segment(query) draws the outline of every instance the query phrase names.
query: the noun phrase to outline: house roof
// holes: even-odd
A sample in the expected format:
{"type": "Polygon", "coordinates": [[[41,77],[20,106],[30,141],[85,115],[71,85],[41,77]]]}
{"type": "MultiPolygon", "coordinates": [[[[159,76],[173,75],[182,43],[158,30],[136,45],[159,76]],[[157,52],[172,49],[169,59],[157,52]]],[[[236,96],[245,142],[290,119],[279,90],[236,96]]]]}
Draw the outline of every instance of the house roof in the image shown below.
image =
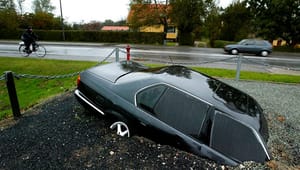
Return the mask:
{"type": "Polygon", "coordinates": [[[129,27],[127,26],[103,26],[101,30],[104,31],[128,31],[129,29],[129,27]]]}

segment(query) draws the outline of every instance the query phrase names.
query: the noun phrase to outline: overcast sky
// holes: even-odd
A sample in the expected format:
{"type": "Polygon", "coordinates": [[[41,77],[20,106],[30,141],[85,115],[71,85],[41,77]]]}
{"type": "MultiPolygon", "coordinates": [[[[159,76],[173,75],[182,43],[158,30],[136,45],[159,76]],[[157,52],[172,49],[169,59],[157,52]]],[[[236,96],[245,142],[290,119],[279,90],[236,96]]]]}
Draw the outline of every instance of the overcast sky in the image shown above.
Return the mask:
{"type": "MultiPolygon", "coordinates": [[[[86,23],[92,21],[99,21],[103,22],[109,19],[115,21],[126,20],[128,14],[129,8],[129,4],[130,0],[61,0],[63,13],[63,17],[68,23],[72,23],[76,22],[77,23],[84,22],[86,23]]],[[[60,9],[59,0],[51,0],[52,5],[56,7],[56,9],[54,12],[56,16],[60,16],[60,9]]],[[[26,12],[30,12],[32,8],[32,0],[26,0],[25,3],[26,8],[26,12]]],[[[232,0],[220,0],[220,6],[226,7],[230,4],[232,0]]]]}

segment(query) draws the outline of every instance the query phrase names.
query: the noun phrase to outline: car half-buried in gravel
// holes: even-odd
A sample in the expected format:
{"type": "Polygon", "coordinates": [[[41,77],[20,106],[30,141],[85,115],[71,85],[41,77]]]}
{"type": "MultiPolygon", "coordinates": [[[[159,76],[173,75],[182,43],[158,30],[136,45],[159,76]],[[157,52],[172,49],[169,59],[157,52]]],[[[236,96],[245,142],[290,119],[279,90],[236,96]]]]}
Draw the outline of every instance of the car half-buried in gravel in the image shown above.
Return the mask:
{"type": "Polygon", "coordinates": [[[77,88],[75,91],[75,95],[79,102],[89,110],[98,112],[105,117],[111,122],[110,128],[116,131],[119,136],[130,136],[134,134],[142,135],[159,143],[171,145],[194,154],[211,159],[221,164],[235,166],[244,161],[249,161],[264,162],[270,160],[270,155],[268,152],[266,144],[268,137],[267,123],[261,107],[251,96],[216,79],[191,69],[187,67],[176,65],[153,68],[149,68],[141,64],[130,61],[122,61],[93,67],[80,73],[77,82],[77,88]]]}

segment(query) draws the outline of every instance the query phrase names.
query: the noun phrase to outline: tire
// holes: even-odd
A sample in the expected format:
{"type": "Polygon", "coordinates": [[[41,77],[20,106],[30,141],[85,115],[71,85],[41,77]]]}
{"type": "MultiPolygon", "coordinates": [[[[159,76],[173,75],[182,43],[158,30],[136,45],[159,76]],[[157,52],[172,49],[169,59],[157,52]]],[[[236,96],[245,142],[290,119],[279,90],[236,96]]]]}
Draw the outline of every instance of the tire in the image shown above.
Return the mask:
{"type": "Polygon", "coordinates": [[[19,54],[20,52],[21,56],[26,57],[30,56],[28,55],[30,54],[25,51],[25,45],[20,45],[19,48],[19,54]]]}
{"type": "Polygon", "coordinates": [[[238,50],[237,49],[233,49],[229,52],[231,52],[231,54],[236,55],[238,54],[238,50]]]}
{"type": "Polygon", "coordinates": [[[36,47],[36,51],[35,52],[38,57],[44,57],[46,54],[46,48],[45,47],[41,45],[37,45],[36,47]]]}
{"type": "Polygon", "coordinates": [[[264,50],[260,52],[260,55],[264,57],[267,57],[269,54],[269,52],[264,50]]]}

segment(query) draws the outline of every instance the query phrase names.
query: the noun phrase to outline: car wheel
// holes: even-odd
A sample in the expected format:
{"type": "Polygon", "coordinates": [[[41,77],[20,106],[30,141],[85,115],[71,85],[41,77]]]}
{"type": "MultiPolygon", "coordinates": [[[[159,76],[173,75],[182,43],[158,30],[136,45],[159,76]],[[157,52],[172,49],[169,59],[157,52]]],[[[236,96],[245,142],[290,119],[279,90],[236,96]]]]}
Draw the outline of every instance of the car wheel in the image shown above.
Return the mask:
{"type": "Polygon", "coordinates": [[[127,124],[121,121],[116,121],[118,122],[114,122],[110,127],[110,129],[115,130],[116,130],[117,135],[124,137],[130,137],[130,130],[127,124]]]}
{"type": "Polygon", "coordinates": [[[235,55],[238,54],[238,50],[236,49],[232,49],[231,52],[231,54],[235,55]]]}
{"type": "Polygon", "coordinates": [[[268,56],[269,52],[267,51],[262,51],[261,54],[261,56],[265,57],[268,56]]]}

